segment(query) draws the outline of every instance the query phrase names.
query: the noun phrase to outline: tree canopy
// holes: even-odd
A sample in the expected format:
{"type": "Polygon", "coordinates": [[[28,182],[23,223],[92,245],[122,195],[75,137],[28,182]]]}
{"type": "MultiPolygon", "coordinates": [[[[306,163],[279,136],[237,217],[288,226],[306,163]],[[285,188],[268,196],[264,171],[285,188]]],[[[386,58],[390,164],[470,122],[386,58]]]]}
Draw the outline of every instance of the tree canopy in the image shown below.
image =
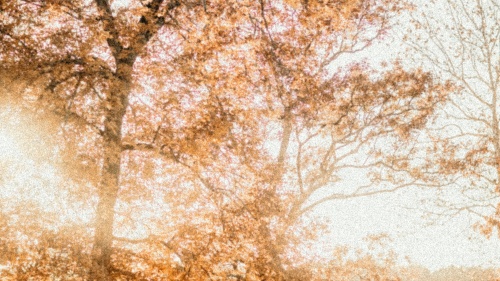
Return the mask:
{"type": "MultiPolygon", "coordinates": [[[[82,280],[218,280],[232,278],[238,280],[312,280],[314,271],[304,267],[308,261],[306,248],[322,230],[322,222],[309,217],[315,207],[329,201],[388,192],[414,184],[425,184],[425,179],[407,180],[407,175],[416,171],[402,169],[394,155],[411,149],[412,136],[424,127],[444,101],[452,87],[420,69],[408,70],[396,62],[390,62],[376,69],[355,55],[383,39],[389,29],[392,17],[406,7],[397,1],[354,0],[350,1],[192,1],[170,0],[126,1],[90,0],[68,1],[1,1],[0,56],[3,82],[13,86],[8,91],[8,99],[31,109],[41,116],[50,116],[55,140],[54,160],[64,172],[63,188],[77,208],[90,210],[93,217],[89,225],[58,224],[34,218],[38,224],[18,224],[9,211],[2,209],[1,225],[6,259],[11,263],[13,279],[36,277],[82,280]],[[342,171],[366,169],[371,176],[366,185],[350,187],[342,184],[342,171]]],[[[28,211],[26,217],[36,217],[47,210],[28,211]]]]}

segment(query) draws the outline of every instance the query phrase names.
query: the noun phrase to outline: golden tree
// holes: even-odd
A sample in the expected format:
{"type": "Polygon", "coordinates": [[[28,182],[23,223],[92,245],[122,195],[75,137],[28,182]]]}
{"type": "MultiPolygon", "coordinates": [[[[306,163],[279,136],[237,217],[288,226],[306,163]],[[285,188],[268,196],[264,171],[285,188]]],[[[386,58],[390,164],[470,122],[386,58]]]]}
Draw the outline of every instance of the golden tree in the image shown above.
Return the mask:
{"type": "Polygon", "coordinates": [[[391,151],[378,145],[376,141],[384,141],[397,149],[404,142],[410,142],[413,131],[423,128],[438,104],[444,101],[448,87],[435,84],[431,75],[419,70],[409,72],[396,63],[382,72],[373,71],[363,60],[342,64],[339,59],[361,51],[383,38],[389,27],[390,18],[403,8],[395,1],[182,1],[178,0],[120,1],[2,1],[0,35],[2,40],[0,55],[3,70],[18,74],[31,83],[22,94],[24,100],[60,117],[61,158],[82,199],[96,198],[90,270],[86,279],[95,280],[155,278],[192,280],[226,278],[257,280],[308,280],[307,272],[296,274],[292,267],[301,262],[300,248],[306,238],[315,238],[319,225],[306,218],[317,205],[333,200],[378,194],[420,183],[404,181],[405,171],[397,171],[389,160],[391,151]],[[371,169],[372,182],[352,188],[341,186],[340,175],[344,170],[371,169]],[[138,232],[146,232],[147,238],[135,239],[138,232]]]}

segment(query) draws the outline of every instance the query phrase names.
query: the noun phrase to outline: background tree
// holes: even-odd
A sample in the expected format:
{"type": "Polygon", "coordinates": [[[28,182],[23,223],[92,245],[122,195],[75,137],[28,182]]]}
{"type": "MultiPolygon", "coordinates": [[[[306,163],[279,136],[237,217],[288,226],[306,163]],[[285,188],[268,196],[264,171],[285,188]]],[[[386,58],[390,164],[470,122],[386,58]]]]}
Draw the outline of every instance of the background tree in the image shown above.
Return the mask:
{"type": "Polygon", "coordinates": [[[297,1],[131,1],[124,6],[118,1],[34,1],[2,2],[0,56],[3,68],[13,73],[21,73],[32,84],[23,91],[23,98],[46,113],[51,112],[59,117],[60,161],[70,179],[65,186],[95,210],[92,251],[81,253],[92,262],[88,280],[156,278],[195,280],[211,278],[246,278],[252,280],[308,280],[308,271],[299,276],[293,269],[302,262],[306,238],[315,238],[321,224],[307,217],[316,206],[331,200],[373,195],[424,182],[404,182],[406,171],[394,169],[393,152],[406,149],[414,131],[422,128],[446,94],[447,87],[435,83],[429,74],[419,70],[409,72],[396,63],[377,73],[366,62],[341,63],[339,58],[359,52],[381,39],[389,27],[389,21],[402,7],[392,1],[301,2],[297,1]],[[372,179],[364,186],[346,187],[341,185],[342,171],[370,168],[372,179]]]}
{"type": "MultiPolygon", "coordinates": [[[[494,228],[498,228],[500,209],[499,201],[500,165],[500,143],[498,101],[500,90],[500,51],[499,47],[500,29],[497,23],[500,19],[500,7],[497,1],[432,1],[413,12],[412,22],[418,31],[411,35],[407,34],[405,39],[416,62],[433,72],[435,76],[453,81],[457,87],[429,132],[427,139],[430,143],[427,158],[440,165],[430,169],[443,175],[454,175],[455,181],[451,189],[444,189],[440,192],[448,195],[453,194],[453,200],[440,198],[437,205],[442,208],[436,215],[456,215],[463,212],[475,214],[484,219],[482,230],[488,237],[494,228]]],[[[438,180],[443,183],[444,176],[438,180]]]]}

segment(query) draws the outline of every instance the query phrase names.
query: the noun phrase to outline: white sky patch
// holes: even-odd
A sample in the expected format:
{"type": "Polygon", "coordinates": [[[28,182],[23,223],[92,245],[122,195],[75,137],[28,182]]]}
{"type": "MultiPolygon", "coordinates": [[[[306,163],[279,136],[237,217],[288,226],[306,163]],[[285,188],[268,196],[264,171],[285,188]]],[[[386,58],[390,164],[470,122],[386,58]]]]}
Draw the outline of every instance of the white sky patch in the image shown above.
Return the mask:
{"type": "MultiPolygon", "coordinates": [[[[453,265],[458,266],[500,266],[500,245],[497,238],[493,237],[489,240],[473,230],[472,226],[477,219],[466,213],[461,213],[453,218],[444,219],[428,225],[428,221],[423,216],[428,207],[423,205],[422,200],[436,196],[433,190],[424,190],[417,188],[408,188],[397,192],[368,197],[334,201],[319,206],[314,213],[321,217],[327,217],[331,219],[330,234],[322,238],[320,242],[325,258],[331,257],[334,248],[341,245],[364,248],[366,247],[365,237],[371,234],[386,233],[393,239],[388,248],[395,250],[402,262],[406,256],[411,262],[423,265],[431,270],[435,270],[453,265]]],[[[351,179],[362,178],[361,174],[351,175],[351,179]]],[[[349,180],[341,183],[349,186],[349,180]]],[[[357,184],[354,180],[353,184],[357,184]]]]}

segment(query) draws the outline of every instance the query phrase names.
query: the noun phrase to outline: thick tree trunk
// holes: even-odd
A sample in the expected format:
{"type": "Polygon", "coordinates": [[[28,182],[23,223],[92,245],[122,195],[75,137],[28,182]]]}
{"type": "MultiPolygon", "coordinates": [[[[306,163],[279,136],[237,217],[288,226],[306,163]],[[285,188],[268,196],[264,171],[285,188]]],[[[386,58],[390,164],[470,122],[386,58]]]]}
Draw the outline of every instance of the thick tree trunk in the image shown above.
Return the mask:
{"type": "Polygon", "coordinates": [[[128,96],[130,92],[132,75],[131,77],[133,61],[131,61],[127,64],[117,64],[117,69],[115,77],[111,83],[110,92],[106,101],[106,110],[103,135],[103,164],[101,178],[99,185],[99,200],[96,212],[94,243],[92,253],[92,266],[90,276],[90,280],[111,280],[110,276],[113,235],[114,209],[118,193],[120,181],[121,153],[121,136],[123,119],[128,105],[128,96]]]}
{"type": "MultiPolygon", "coordinates": [[[[138,24],[142,30],[131,41],[133,46],[125,47],[120,40],[118,24],[116,23],[108,0],[95,0],[107,38],[106,40],[116,62],[116,72],[110,83],[110,87],[105,106],[106,110],[104,123],[103,140],[103,164],[101,178],[99,185],[99,200],[96,212],[94,245],[92,252],[92,265],[90,276],[90,280],[111,280],[111,262],[113,235],[114,209],[119,189],[122,145],[121,140],[122,125],[128,104],[128,99],[131,88],[133,66],[138,55],[150,40],[164,24],[164,17],[156,16],[164,0],[152,0],[145,6],[148,10],[141,18],[138,24]]],[[[166,13],[180,5],[179,1],[171,1],[166,13]]]]}

